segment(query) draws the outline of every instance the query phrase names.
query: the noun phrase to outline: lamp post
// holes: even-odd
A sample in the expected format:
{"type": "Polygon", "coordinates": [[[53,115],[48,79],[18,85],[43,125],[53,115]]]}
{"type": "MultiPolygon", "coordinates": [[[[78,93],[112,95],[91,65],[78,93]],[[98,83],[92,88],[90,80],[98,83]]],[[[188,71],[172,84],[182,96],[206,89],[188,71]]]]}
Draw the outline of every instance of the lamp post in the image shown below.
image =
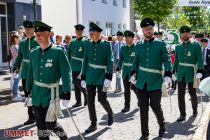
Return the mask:
{"type": "Polygon", "coordinates": [[[36,20],[36,0],[33,0],[33,8],[34,20],[36,20]]]}

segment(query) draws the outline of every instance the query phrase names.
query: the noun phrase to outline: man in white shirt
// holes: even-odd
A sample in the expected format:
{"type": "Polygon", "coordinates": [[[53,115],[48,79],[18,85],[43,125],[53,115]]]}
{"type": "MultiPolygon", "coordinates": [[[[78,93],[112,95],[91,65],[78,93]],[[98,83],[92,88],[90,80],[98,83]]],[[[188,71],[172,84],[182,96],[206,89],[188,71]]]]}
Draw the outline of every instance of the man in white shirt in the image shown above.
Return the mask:
{"type": "MultiPolygon", "coordinates": [[[[120,53],[121,47],[125,45],[125,42],[123,40],[123,33],[120,31],[118,31],[117,34],[117,40],[115,44],[113,46],[113,51],[114,61],[114,65],[118,65],[117,64],[119,60],[120,53]]],[[[116,72],[116,90],[113,92],[117,93],[121,92],[122,88],[121,83],[120,73],[116,72]]]]}
{"type": "Polygon", "coordinates": [[[204,69],[203,78],[205,78],[209,76],[210,76],[210,48],[208,46],[208,41],[209,43],[208,39],[204,38],[200,40],[202,41],[201,42],[203,54],[203,61],[204,69]]]}

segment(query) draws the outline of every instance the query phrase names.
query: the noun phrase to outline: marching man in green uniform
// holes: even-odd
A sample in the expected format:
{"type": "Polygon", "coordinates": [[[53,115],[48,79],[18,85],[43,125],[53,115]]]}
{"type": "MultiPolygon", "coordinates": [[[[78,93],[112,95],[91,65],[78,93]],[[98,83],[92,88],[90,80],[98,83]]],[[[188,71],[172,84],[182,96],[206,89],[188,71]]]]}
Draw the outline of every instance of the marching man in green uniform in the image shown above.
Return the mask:
{"type": "Polygon", "coordinates": [[[60,140],[67,140],[67,135],[64,131],[62,127],[58,124],[56,120],[58,116],[63,116],[60,106],[59,90],[59,82],[61,78],[62,84],[62,93],[60,96],[61,97],[63,106],[67,107],[70,97],[71,71],[70,66],[67,55],[64,49],[50,43],[51,26],[39,21],[33,21],[33,25],[35,29],[36,37],[37,42],[39,43],[39,47],[32,51],[30,55],[30,66],[29,71],[26,88],[28,92],[32,92],[32,102],[35,116],[36,120],[36,124],[38,129],[38,133],[39,139],[49,139],[49,135],[45,133],[47,129],[52,131],[57,134],[59,134],[60,140]]]}
{"type": "Polygon", "coordinates": [[[71,65],[72,70],[72,74],[74,86],[76,102],[76,104],[72,106],[74,107],[78,107],[81,106],[81,92],[83,93],[84,97],[84,106],[88,105],[87,104],[87,101],[86,88],[82,88],[81,85],[81,81],[78,77],[80,74],[82,67],[84,52],[85,48],[87,44],[87,40],[84,38],[83,37],[83,31],[85,27],[83,25],[79,24],[74,26],[75,27],[76,39],[73,40],[70,44],[68,52],[69,61],[71,65]]]}
{"type": "Polygon", "coordinates": [[[171,82],[172,71],[171,73],[172,68],[168,50],[167,51],[166,45],[163,41],[154,38],[154,26],[155,24],[153,20],[149,18],[146,18],[142,20],[140,25],[142,29],[145,39],[136,44],[136,52],[134,61],[132,74],[131,81],[132,83],[136,83],[135,86],[136,86],[140,101],[140,109],[141,129],[142,135],[141,140],[148,139],[149,134],[148,123],[149,115],[148,117],[149,105],[150,105],[157,119],[159,126],[159,137],[162,137],[165,131],[165,122],[162,109],[161,108],[161,86],[163,82],[162,73],[162,66],[164,65],[165,69],[164,82],[169,83],[171,82]],[[135,75],[137,75],[136,77],[135,79],[135,75]]]}
{"type": "MultiPolygon", "coordinates": [[[[120,70],[122,69],[123,72],[122,73],[123,82],[125,90],[124,93],[125,102],[124,105],[124,109],[122,109],[122,112],[128,112],[130,109],[130,93],[131,93],[130,89],[134,90],[134,92],[137,96],[136,92],[135,85],[133,84],[129,81],[131,73],[132,67],[133,62],[135,57],[135,51],[136,45],[135,47],[133,40],[134,42],[134,33],[131,31],[128,30],[124,32],[125,39],[126,43],[126,45],[121,48],[119,61],[118,64],[116,71],[116,75],[120,75],[120,70]]],[[[137,98],[138,100],[138,95],[137,98]]]]}
{"type": "Polygon", "coordinates": [[[26,125],[31,124],[35,122],[35,119],[32,107],[30,94],[25,90],[27,76],[29,69],[29,57],[31,50],[37,48],[38,44],[35,39],[34,32],[32,24],[32,22],[27,20],[23,22],[23,25],[25,29],[25,32],[27,39],[24,40],[20,42],[20,45],[17,58],[14,65],[13,72],[18,71],[21,69],[21,74],[23,90],[24,91],[27,103],[29,119],[25,122],[24,121],[24,125],[26,125]]]}
{"type": "MultiPolygon", "coordinates": [[[[180,117],[176,120],[179,121],[177,122],[184,121],[186,116],[185,101],[185,95],[186,85],[188,85],[189,95],[190,93],[193,112],[193,116],[196,117],[197,115],[197,105],[198,105],[196,92],[196,88],[198,88],[198,82],[200,78],[202,78],[203,67],[202,52],[201,47],[199,43],[195,41],[190,39],[190,28],[186,26],[183,26],[180,28],[181,38],[183,42],[175,47],[175,56],[174,69],[174,73],[176,72],[176,75],[178,83],[178,100],[180,113],[180,117]]],[[[174,75],[172,76],[175,77],[174,75]]]]}
{"type": "Polygon", "coordinates": [[[87,93],[89,115],[91,122],[91,124],[89,128],[84,131],[88,133],[95,131],[97,128],[97,119],[96,115],[95,104],[96,89],[97,87],[98,95],[98,100],[101,104],[108,114],[108,124],[109,126],[113,124],[113,112],[109,103],[107,99],[107,90],[111,85],[112,76],[113,72],[113,59],[112,50],[109,42],[102,40],[100,35],[102,31],[102,29],[94,23],[92,21],[89,25],[90,28],[89,31],[92,32],[92,41],[90,41],[86,48],[84,58],[83,66],[82,70],[81,85],[83,88],[87,87],[87,89],[88,95],[87,93]]]}

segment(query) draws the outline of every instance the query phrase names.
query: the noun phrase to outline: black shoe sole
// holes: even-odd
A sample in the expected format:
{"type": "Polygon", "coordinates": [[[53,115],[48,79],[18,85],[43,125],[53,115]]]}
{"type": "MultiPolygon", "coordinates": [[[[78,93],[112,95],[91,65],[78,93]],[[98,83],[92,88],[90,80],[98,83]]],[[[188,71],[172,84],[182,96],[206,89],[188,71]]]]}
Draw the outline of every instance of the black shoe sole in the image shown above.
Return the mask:
{"type": "Polygon", "coordinates": [[[74,108],[82,106],[83,105],[73,105],[72,107],[74,108]]]}
{"type": "Polygon", "coordinates": [[[177,120],[177,122],[182,122],[186,120],[187,119],[182,119],[184,120],[177,120]]]}
{"type": "Polygon", "coordinates": [[[32,122],[25,123],[22,125],[27,125],[34,124],[36,122],[34,121],[32,122]]]}
{"type": "Polygon", "coordinates": [[[97,128],[90,131],[88,130],[85,130],[85,133],[90,133],[95,131],[96,129],[97,131],[97,128]]]}
{"type": "Polygon", "coordinates": [[[125,111],[120,111],[123,113],[129,112],[131,110],[127,110],[125,111]]]}

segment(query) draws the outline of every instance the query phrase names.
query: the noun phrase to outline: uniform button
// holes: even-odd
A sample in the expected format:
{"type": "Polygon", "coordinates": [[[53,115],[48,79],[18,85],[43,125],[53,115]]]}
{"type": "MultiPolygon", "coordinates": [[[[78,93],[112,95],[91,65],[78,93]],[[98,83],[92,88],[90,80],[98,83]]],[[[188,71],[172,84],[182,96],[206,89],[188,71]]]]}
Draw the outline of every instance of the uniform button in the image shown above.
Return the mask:
{"type": "Polygon", "coordinates": [[[149,59],[146,59],[146,61],[149,61],[149,59]]]}
{"type": "Polygon", "coordinates": [[[148,63],[146,66],[148,67],[148,63]]]}
{"type": "Polygon", "coordinates": [[[42,82],[42,80],[39,81],[42,82]]]}
{"type": "Polygon", "coordinates": [[[43,66],[40,67],[43,68],[43,66]]]}
{"type": "Polygon", "coordinates": [[[42,73],[39,74],[42,75],[42,73]]]}

